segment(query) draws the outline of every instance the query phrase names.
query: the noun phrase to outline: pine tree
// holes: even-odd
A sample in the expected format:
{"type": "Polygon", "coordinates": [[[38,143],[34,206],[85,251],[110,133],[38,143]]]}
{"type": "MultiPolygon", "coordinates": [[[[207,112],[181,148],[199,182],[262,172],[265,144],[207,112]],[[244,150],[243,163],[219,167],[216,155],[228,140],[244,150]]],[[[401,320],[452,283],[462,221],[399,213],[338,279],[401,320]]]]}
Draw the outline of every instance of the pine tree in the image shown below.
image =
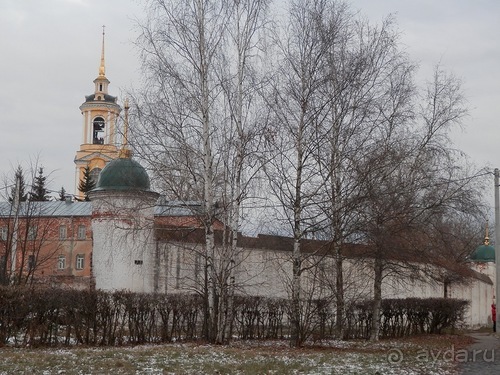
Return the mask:
{"type": "Polygon", "coordinates": [[[84,195],[85,197],[85,201],[89,201],[88,193],[94,188],[96,184],[93,180],[90,173],[90,169],[87,165],[87,167],[85,167],[83,177],[80,181],[78,188],[84,195]]]}
{"type": "Polygon", "coordinates": [[[13,188],[12,186],[11,191],[11,193],[8,199],[10,203],[11,202],[13,202],[16,192],[16,182],[19,178],[19,202],[23,202],[27,200],[27,194],[25,193],[25,189],[24,174],[21,166],[19,164],[15,173],[14,182],[13,188]]]}
{"type": "Polygon", "coordinates": [[[60,191],[59,192],[59,199],[57,200],[64,201],[66,200],[66,192],[64,188],[65,187],[61,187],[60,191]]]}
{"type": "Polygon", "coordinates": [[[43,174],[43,167],[39,167],[38,174],[35,178],[32,187],[32,191],[30,192],[30,196],[29,200],[32,201],[48,201],[49,199],[48,193],[45,185],[46,183],[46,178],[43,174]]]}

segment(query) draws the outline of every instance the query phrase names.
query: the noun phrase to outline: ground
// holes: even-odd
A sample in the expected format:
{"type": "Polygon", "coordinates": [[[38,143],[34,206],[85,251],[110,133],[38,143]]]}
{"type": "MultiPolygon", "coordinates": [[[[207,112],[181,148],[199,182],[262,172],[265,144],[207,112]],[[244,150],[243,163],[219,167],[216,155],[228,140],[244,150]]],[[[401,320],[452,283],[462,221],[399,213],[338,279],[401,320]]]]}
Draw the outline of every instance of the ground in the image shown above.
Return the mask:
{"type": "Polygon", "coordinates": [[[460,360],[459,367],[461,375],[475,375],[479,374],[484,375],[500,374],[500,342],[498,333],[493,334],[490,329],[486,332],[473,332],[469,334],[475,341],[472,345],[468,346],[467,357],[462,359],[460,358],[455,358],[460,360]]]}
{"type": "Polygon", "coordinates": [[[18,348],[6,347],[0,348],[0,374],[163,374],[310,374],[347,375],[351,374],[396,375],[454,375],[459,374],[456,359],[475,340],[468,335],[427,335],[404,339],[382,340],[376,344],[365,341],[334,341],[311,344],[301,349],[291,349],[286,341],[236,341],[228,346],[216,346],[197,343],[179,343],[164,345],[144,345],[113,348],[84,348],[80,347],[58,348],[18,348]]]}

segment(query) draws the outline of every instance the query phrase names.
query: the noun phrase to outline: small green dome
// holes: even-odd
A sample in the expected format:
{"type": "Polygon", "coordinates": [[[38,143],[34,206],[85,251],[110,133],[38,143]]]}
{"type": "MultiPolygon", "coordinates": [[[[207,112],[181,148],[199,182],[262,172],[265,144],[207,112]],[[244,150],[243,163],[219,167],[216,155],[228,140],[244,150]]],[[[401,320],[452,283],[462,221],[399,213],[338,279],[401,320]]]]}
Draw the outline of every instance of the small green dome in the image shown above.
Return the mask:
{"type": "Polygon", "coordinates": [[[495,262],[495,248],[492,246],[488,244],[484,244],[477,247],[470,257],[470,260],[476,262],[495,262]]]}
{"type": "Polygon", "coordinates": [[[94,191],[121,190],[121,191],[130,190],[150,191],[150,181],[146,170],[137,162],[129,158],[120,158],[112,161],[104,167],[104,168],[100,173],[98,181],[94,191]]]}

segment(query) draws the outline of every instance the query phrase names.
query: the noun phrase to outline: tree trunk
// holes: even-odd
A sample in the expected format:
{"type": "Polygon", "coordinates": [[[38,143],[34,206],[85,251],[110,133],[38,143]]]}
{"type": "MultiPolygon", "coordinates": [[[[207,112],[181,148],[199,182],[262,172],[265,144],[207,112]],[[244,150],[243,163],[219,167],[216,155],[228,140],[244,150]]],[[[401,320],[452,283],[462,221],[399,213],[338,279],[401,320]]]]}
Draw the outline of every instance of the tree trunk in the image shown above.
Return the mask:
{"type": "Polygon", "coordinates": [[[340,247],[336,245],[335,249],[336,281],[336,329],[338,337],[341,339],[343,338],[344,330],[344,311],[345,307],[344,294],[343,266],[343,261],[340,247]]]}
{"type": "Polygon", "coordinates": [[[380,325],[380,315],[382,296],[382,290],[383,268],[383,260],[377,255],[374,261],[374,293],[373,297],[372,318],[372,324],[370,338],[371,341],[379,341],[380,325]]]}
{"type": "Polygon", "coordinates": [[[300,297],[301,280],[300,279],[301,257],[300,244],[297,238],[294,242],[293,253],[293,269],[292,288],[291,311],[291,346],[299,347],[302,343],[301,336],[301,326],[300,297]]]}

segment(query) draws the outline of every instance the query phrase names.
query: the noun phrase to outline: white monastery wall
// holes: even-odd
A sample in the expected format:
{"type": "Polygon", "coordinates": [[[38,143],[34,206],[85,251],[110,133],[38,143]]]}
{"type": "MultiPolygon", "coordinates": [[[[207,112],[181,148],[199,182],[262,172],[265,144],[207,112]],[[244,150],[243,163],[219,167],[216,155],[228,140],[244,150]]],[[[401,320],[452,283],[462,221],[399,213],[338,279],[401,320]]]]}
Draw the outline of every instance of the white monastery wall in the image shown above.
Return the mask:
{"type": "MultiPolygon", "coordinates": [[[[182,293],[194,293],[202,290],[205,276],[204,261],[204,246],[200,244],[177,242],[155,242],[153,237],[152,220],[146,219],[152,217],[152,208],[138,209],[126,196],[111,207],[103,199],[98,203],[95,216],[92,221],[94,236],[94,248],[93,263],[96,287],[105,290],[126,289],[137,292],[182,293]],[[121,214],[108,217],[104,214],[112,209],[121,214]]],[[[289,298],[292,266],[290,252],[240,248],[236,257],[234,274],[236,294],[268,297],[289,298]]],[[[488,325],[491,321],[490,307],[493,296],[493,286],[481,280],[469,278],[467,283],[448,285],[448,297],[470,300],[470,305],[466,317],[466,324],[470,326],[488,325]]],[[[434,297],[439,298],[444,296],[444,288],[442,283],[430,279],[423,274],[405,277],[396,273],[392,275],[388,274],[384,277],[382,288],[382,298],[405,298],[409,297],[426,298],[434,297]]],[[[343,265],[345,296],[346,303],[373,298],[373,269],[371,260],[351,258],[345,260],[343,265]]],[[[314,298],[332,297],[335,292],[335,264],[333,258],[323,258],[319,267],[312,267],[302,275],[303,296],[307,297],[312,294],[314,298]]],[[[316,262],[317,258],[305,258],[304,266],[316,262]]]]}
{"type": "MultiPolygon", "coordinates": [[[[243,295],[285,298],[289,297],[292,263],[288,252],[257,249],[240,249],[239,258],[235,272],[236,292],[243,295]]],[[[156,290],[170,293],[193,292],[202,288],[202,259],[203,246],[199,245],[193,249],[187,248],[183,243],[161,243],[160,248],[158,286],[156,290]]],[[[470,326],[488,325],[491,321],[490,310],[493,293],[493,286],[478,279],[469,279],[465,284],[451,284],[448,288],[449,297],[469,300],[471,303],[466,315],[466,324],[470,326]]],[[[418,277],[403,277],[399,274],[384,277],[382,289],[382,298],[440,298],[444,296],[444,284],[425,277],[423,273],[418,277]]],[[[344,275],[345,297],[347,303],[373,298],[373,273],[370,260],[346,259],[344,263],[344,275]]],[[[335,272],[333,259],[324,258],[320,267],[314,268],[316,272],[304,272],[302,279],[303,295],[307,296],[312,292],[316,298],[334,295],[335,272]]]]}

